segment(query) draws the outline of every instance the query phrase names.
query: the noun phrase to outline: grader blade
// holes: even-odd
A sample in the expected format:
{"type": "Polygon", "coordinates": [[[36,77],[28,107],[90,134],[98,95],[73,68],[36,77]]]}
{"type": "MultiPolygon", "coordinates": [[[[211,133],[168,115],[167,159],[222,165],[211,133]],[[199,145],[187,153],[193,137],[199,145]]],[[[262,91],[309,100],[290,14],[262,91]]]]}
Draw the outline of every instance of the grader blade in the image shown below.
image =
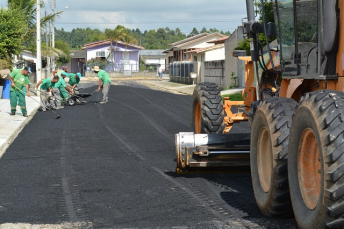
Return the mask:
{"type": "Polygon", "coordinates": [[[250,169],[250,134],[195,134],[192,132],[181,132],[175,135],[176,154],[177,166],[176,170],[177,174],[188,173],[215,172],[248,172],[250,169]]]}

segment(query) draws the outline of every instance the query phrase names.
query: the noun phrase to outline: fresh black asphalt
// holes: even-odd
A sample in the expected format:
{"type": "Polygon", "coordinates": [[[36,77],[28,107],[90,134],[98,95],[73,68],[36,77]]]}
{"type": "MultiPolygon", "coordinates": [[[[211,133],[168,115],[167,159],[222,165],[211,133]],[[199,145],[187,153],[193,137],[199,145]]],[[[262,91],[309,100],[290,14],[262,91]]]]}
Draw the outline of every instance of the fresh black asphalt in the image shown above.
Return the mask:
{"type": "MultiPolygon", "coordinates": [[[[174,133],[190,131],[191,97],[186,95],[174,94],[147,88],[135,82],[124,82],[119,85],[111,85],[108,103],[102,105],[96,102],[101,101],[102,93],[96,93],[87,99],[87,104],[83,105],[68,106],[56,112],[62,116],[58,120],[53,113],[39,111],[28,125],[22,131],[0,160],[0,225],[6,223],[17,223],[60,225],[66,222],[84,222],[84,227],[95,228],[296,228],[295,220],[273,219],[262,216],[256,206],[251,187],[250,174],[202,174],[175,176],[175,156],[174,133]]],[[[236,127],[238,131],[249,131],[246,124],[236,127]]],[[[83,90],[91,93],[97,88],[93,86],[83,90]]]]}

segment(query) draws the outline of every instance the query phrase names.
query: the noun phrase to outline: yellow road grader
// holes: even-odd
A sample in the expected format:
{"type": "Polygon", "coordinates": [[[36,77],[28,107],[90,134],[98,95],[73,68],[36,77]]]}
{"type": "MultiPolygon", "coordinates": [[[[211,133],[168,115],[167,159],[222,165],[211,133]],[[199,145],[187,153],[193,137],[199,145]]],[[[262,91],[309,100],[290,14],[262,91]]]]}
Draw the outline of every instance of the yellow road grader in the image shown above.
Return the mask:
{"type": "Polygon", "coordinates": [[[242,93],[244,101],[236,102],[227,99],[223,102],[217,85],[212,83],[200,83],[195,88],[192,101],[192,122],[193,132],[176,133],[177,173],[191,172],[203,168],[218,170],[222,168],[236,170],[246,166],[250,167],[254,195],[259,209],[264,215],[282,217],[295,217],[300,228],[344,228],[344,13],[344,0],[272,0],[275,23],[265,23],[264,0],[261,1],[263,23],[255,21],[254,0],[246,0],[247,20],[243,26],[245,35],[250,42],[251,56],[237,56],[245,62],[245,88],[242,93]],[[233,123],[247,121],[251,128],[251,134],[240,134],[230,133],[233,123]],[[264,32],[268,50],[265,52],[258,38],[264,32]],[[268,36],[277,36],[277,43],[275,47],[269,44],[268,36]],[[240,107],[233,113],[233,106],[240,107]]]}

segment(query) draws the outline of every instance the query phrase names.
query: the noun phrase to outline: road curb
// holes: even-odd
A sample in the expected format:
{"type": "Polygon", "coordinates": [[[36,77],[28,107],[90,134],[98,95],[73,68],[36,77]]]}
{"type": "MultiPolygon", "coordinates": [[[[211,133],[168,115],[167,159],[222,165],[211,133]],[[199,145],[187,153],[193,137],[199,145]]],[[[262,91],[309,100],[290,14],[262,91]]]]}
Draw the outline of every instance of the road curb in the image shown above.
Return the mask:
{"type": "Polygon", "coordinates": [[[230,95],[237,94],[241,94],[244,89],[242,88],[236,88],[234,89],[233,89],[221,91],[221,95],[230,95]]]}
{"type": "Polygon", "coordinates": [[[34,116],[37,112],[39,108],[39,107],[35,108],[34,109],[30,114],[19,126],[9,137],[4,144],[0,145],[0,159],[3,156],[7,149],[13,142],[26,125],[32,120],[34,116]]]}

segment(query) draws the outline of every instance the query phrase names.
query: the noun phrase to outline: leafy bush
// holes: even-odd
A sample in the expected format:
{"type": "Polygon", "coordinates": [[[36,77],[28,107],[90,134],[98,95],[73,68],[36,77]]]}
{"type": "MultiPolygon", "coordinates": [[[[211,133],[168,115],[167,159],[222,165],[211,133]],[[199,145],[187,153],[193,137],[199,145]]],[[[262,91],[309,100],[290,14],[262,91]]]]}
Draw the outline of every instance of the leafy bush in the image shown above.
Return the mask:
{"type": "Polygon", "coordinates": [[[250,53],[250,43],[245,39],[243,40],[238,42],[238,46],[235,48],[233,49],[236,50],[244,50],[246,51],[246,55],[248,56],[252,55],[250,53]]]}
{"type": "Polygon", "coordinates": [[[89,67],[93,68],[95,66],[99,66],[100,69],[104,69],[109,63],[106,59],[103,59],[99,57],[95,57],[97,58],[92,58],[89,60],[84,60],[83,62],[89,67]]]}
{"type": "Polygon", "coordinates": [[[10,9],[0,8],[0,58],[5,60],[12,57],[13,55],[17,55],[21,53],[23,43],[22,38],[27,27],[27,25],[25,22],[25,18],[22,12],[18,9],[10,9]]]}

